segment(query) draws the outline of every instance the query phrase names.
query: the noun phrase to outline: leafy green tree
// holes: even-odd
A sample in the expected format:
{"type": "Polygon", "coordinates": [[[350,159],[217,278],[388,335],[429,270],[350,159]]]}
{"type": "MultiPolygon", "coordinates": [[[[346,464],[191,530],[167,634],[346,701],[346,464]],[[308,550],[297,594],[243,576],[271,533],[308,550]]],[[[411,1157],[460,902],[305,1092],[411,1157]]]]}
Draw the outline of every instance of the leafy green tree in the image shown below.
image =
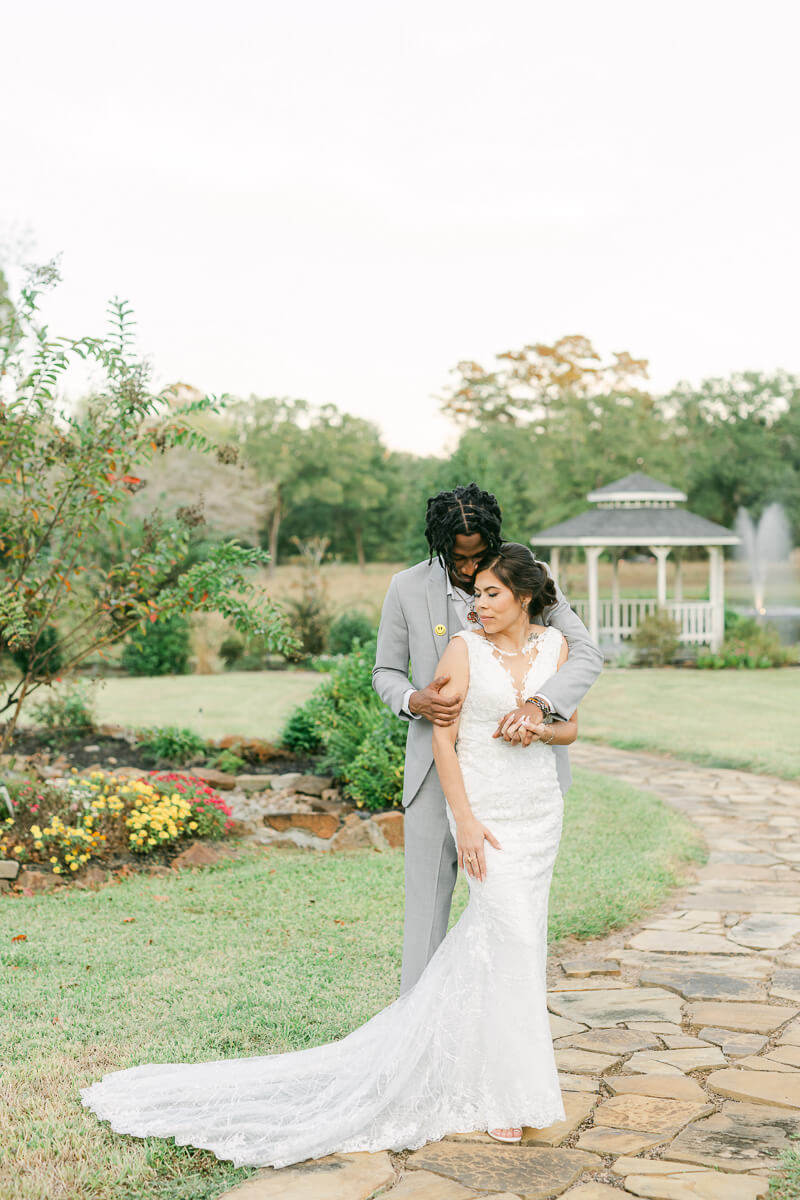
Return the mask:
{"type": "Polygon", "coordinates": [[[312,492],[318,467],[314,462],[310,439],[306,436],[311,417],[311,408],[305,401],[288,398],[251,398],[246,401],[240,401],[230,409],[235,435],[242,446],[247,460],[255,470],[261,483],[270,485],[265,513],[270,560],[270,573],[277,563],[282,520],[312,492]]]}
{"type": "Polygon", "coordinates": [[[800,379],[783,371],[734,373],[728,377],[703,380],[696,389],[682,383],[659,401],[663,419],[669,426],[680,463],[681,480],[686,485],[691,508],[701,514],[730,528],[741,505],[756,515],[776,500],[786,505],[796,536],[800,535],[800,379]]]}
{"type": "Polygon", "coordinates": [[[13,328],[0,330],[0,643],[12,651],[25,649],[27,666],[0,706],[0,712],[12,711],[0,740],[0,752],[9,744],[25,698],[53,677],[57,651],[64,672],[149,621],[194,611],[219,611],[242,631],[264,634],[279,651],[292,652],[297,644],[279,608],[254,586],[250,570],[267,560],[262,550],[247,550],[234,542],[216,543],[203,560],[187,565],[197,513],[190,508],[178,514],[178,524],[168,525],[152,515],[146,523],[144,539],[128,556],[105,566],[92,554],[91,539],[110,527],[125,525],[120,514],[128,498],[141,488],[147,463],[170,447],[188,445],[210,454],[226,454],[191,426],[198,413],[218,410],[219,403],[205,396],[179,405],[149,391],[146,369],[132,351],[132,312],[119,300],[110,305],[111,331],[105,338],[55,339],[37,321],[42,289],[53,283],[56,272],[38,271],[29,276],[12,316],[13,328]],[[76,360],[88,360],[102,370],[104,381],[77,416],[67,412],[58,392],[65,373],[76,360]],[[55,640],[48,631],[55,625],[60,635],[55,640]]]}

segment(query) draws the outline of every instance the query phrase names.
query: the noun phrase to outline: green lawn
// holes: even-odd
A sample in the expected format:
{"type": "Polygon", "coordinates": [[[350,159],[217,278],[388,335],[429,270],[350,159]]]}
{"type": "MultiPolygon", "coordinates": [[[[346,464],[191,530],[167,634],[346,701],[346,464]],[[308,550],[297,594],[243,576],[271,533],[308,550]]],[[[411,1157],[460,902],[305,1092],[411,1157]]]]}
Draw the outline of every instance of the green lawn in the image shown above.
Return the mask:
{"type": "MultiPolygon", "coordinates": [[[[800,741],[795,730],[800,707],[800,670],[714,671],[607,668],[580,708],[581,737],[625,748],[652,750],[711,765],[724,765],[800,779],[800,741]]],[[[322,680],[316,672],[287,671],[156,678],[112,678],[97,689],[99,718],[135,727],[160,724],[179,724],[210,737],[233,733],[275,738],[292,707],[307,698],[322,680]]]]}
{"type": "Polygon", "coordinates": [[[795,779],[800,778],[800,740],[797,733],[800,704],[800,669],[789,668],[769,670],[713,671],[661,669],[606,670],[580,706],[580,736],[626,749],[652,750],[709,765],[733,767],[795,779]]]}
{"type": "MultiPolygon", "coordinates": [[[[286,718],[293,707],[307,699],[324,677],[316,671],[287,670],[259,672],[227,672],[223,674],[150,677],[111,677],[94,687],[98,719],[134,728],[172,724],[189,728],[206,737],[220,737],[231,733],[273,739],[277,737],[286,718]]],[[[23,713],[22,724],[32,723],[31,710],[29,706],[23,713]]]]}
{"type": "MultiPolygon", "coordinates": [[[[284,1051],[339,1038],[369,1018],[395,996],[399,978],[403,900],[403,859],[401,851],[328,856],[295,850],[243,849],[240,857],[217,868],[169,879],[135,876],[99,890],[26,898],[0,897],[0,1058],[7,1064],[2,1085],[5,1130],[0,1147],[0,1195],[9,1200],[210,1200],[250,1172],[218,1163],[211,1155],[152,1139],[144,1141],[114,1135],[79,1104],[77,1089],[108,1071],[148,1061],[192,1061],[284,1051]]],[[[676,879],[682,863],[700,856],[696,835],[684,819],[654,799],[600,776],[580,771],[570,794],[550,910],[553,937],[592,935],[633,920],[644,906],[657,903],[676,879]]],[[[462,879],[455,895],[454,920],[463,908],[466,889],[462,879]]]]}

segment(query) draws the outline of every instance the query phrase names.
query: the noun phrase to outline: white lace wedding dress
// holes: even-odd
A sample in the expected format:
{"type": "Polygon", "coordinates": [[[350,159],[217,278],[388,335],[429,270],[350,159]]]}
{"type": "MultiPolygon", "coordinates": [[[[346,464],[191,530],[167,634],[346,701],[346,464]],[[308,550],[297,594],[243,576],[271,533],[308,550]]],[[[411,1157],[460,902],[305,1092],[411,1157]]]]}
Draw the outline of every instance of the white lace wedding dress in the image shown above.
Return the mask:
{"type": "MultiPolygon", "coordinates": [[[[338,1152],[414,1149],[447,1133],[527,1125],[542,1128],[564,1118],[546,1007],[545,975],[548,890],[561,831],[562,805],[553,750],[537,741],[525,748],[490,737],[500,717],[516,705],[513,678],[479,632],[462,633],[469,647],[470,681],[461,716],[457,752],[472,810],[500,841],[500,852],[486,842],[487,877],[483,884],[470,880],[469,905],[433,957],[415,987],[339,1042],[285,1054],[189,1064],[148,1064],[112,1073],[81,1092],[83,1103],[118,1132],[141,1136],[174,1137],[177,1143],[203,1148],[236,1165],[281,1166],[338,1152]]],[[[523,694],[535,693],[556,670],[563,635],[551,627],[539,636],[523,694]]]]}

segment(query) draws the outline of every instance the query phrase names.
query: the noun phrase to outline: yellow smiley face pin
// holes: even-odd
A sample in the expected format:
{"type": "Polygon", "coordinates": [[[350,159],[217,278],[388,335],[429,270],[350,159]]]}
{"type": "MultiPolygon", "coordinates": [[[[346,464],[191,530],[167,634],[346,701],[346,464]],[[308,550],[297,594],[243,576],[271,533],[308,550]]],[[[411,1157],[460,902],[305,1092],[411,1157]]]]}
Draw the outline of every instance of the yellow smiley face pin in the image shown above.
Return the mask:
{"type": "Polygon", "coordinates": [[[446,626],[443,624],[437,624],[434,631],[436,635],[441,636],[446,635],[446,626]]]}

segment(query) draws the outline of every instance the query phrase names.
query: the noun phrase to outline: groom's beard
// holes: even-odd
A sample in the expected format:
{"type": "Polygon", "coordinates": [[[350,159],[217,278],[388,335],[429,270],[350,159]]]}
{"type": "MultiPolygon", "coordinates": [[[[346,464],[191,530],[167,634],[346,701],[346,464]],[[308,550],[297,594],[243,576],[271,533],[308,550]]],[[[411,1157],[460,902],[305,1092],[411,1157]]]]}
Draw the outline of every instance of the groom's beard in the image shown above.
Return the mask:
{"type": "Polygon", "coordinates": [[[470,594],[474,592],[474,581],[476,576],[466,577],[466,578],[459,576],[452,568],[449,572],[451,583],[456,587],[470,594]]]}

